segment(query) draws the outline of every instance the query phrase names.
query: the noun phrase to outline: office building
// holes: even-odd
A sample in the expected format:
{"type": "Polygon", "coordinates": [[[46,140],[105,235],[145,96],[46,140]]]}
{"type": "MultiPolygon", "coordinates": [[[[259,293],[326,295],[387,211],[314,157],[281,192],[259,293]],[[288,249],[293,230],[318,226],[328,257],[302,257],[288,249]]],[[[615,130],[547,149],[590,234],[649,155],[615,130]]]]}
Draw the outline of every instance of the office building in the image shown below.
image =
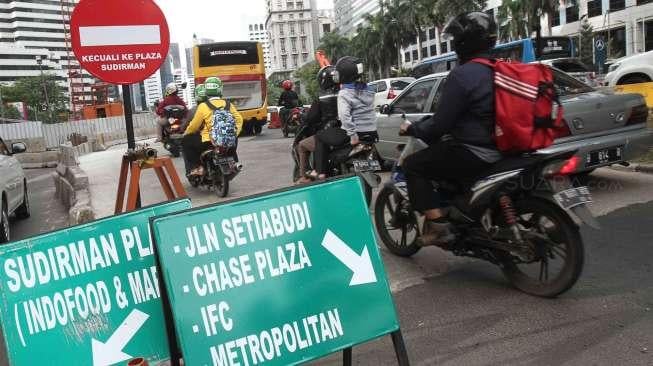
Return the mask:
{"type": "Polygon", "coordinates": [[[248,35],[248,40],[253,41],[260,42],[263,48],[264,60],[266,71],[268,74],[272,68],[272,63],[270,53],[270,46],[268,33],[263,23],[257,23],[253,24],[249,24],[248,35]]]}
{"type": "Polygon", "coordinates": [[[377,0],[334,0],[334,22],[336,31],[341,35],[347,37],[351,37],[355,35],[358,27],[365,22],[365,17],[367,14],[374,15],[380,10],[379,1],[377,0]]]}
{"type": "Polygon", "coordinates": [[[144,91],[146,103],[146,109],[151,109],[157,101],[163,100],[162,84],[161,75],[160,69],[143,82],[144,86],[144,91]]]}

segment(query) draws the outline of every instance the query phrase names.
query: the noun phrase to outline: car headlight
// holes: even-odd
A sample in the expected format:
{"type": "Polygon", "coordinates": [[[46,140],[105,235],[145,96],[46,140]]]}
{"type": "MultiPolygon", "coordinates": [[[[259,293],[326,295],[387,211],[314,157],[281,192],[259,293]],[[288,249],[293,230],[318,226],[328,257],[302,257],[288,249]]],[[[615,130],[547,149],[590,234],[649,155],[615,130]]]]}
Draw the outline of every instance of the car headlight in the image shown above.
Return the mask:
{"type": "Polygon", "coordinates": [[[621,64],[620,63],[617,63],[610,65],[608,71],[611,72],[615,71],[619,68],[621,64]]]}

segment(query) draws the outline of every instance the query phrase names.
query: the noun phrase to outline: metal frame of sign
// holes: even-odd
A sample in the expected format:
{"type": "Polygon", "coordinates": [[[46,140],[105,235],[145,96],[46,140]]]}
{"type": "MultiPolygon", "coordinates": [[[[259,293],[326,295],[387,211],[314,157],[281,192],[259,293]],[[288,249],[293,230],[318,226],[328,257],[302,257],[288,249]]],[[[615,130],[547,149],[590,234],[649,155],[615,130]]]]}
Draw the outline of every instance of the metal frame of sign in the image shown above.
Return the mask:
{"type": "MultiPolygon", "coordinates": [[[[307,184],[300,186],[294,186],[278,189],[249,196],[227,200],[214,204],[200,207],[196,207],[183,211],[168,214],[150,218],[150,225],[151,237],[154,244],[154,251],[156,264],[159,268],[163,268],[161,265],[159,251],[153,224],[154,220],[184,213],[206,210],[208,208],[222,206],[242,201],[254,199],[274,194],[284,193],[307,188],[313,186],[317,186],[354,177],[362,178],[354,174],[347,175],[335,178],[329,178],[323,181],[307,184]]],[[[175,323],[172,311],[167,288],[165,282],[163,272],[159,278],[160,283],[159,286],[164,306],[164,316],[167,326],[169,338],[169,347],[171,354],[171,362],[172,366],[181,366],[181,359],[183,355],[178,341],[175,323]],[[169,335],[176,335],[173,337],[169,335]]],[[[410,366],[410,362],[400,325],[397,330],[386,334],[390,335],[397,360],[398,366],[410,366]]],[[[353,347],[342,348],[342,362],[343,366],[351,366],[353,359],[353,347]]],[[[371,339],[360,344],[367,343],[375,339],[371,339]]],[[[361,195],[363,193],[361,184],[361,195]]]]}

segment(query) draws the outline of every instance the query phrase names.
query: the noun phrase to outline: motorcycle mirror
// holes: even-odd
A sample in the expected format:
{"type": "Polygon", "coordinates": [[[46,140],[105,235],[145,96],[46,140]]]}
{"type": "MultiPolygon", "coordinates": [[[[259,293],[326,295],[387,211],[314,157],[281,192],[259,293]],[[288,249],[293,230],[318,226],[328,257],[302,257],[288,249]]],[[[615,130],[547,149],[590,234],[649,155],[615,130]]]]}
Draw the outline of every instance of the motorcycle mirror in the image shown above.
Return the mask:
{"type": "Polygon", "coordinates": [[[380,106],[380,113],[383,114],[390,115],[392,112],[392,108],[387,104],[380,106]]]}

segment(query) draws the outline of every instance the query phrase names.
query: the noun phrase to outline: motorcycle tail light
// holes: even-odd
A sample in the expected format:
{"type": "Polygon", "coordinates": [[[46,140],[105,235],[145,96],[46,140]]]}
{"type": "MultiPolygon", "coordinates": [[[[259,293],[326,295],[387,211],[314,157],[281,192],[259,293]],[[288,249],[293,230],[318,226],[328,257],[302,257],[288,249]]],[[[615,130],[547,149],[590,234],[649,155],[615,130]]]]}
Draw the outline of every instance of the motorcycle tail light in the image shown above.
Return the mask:
{"type": "Polygon", "coordinates": [[[391,87],[388,93],[388,99],[393,99],[397,97],[397,94],[396,94],[394,89],[392,88],[391,87]]]}
{"type": "Polygon", "coordinates": [[[543,174],[546,177],[564,176],[574,174],[577,170],[582,160],[577,156],[573,156],[566,160],[553,163],[545,168],[543,174]]]}

